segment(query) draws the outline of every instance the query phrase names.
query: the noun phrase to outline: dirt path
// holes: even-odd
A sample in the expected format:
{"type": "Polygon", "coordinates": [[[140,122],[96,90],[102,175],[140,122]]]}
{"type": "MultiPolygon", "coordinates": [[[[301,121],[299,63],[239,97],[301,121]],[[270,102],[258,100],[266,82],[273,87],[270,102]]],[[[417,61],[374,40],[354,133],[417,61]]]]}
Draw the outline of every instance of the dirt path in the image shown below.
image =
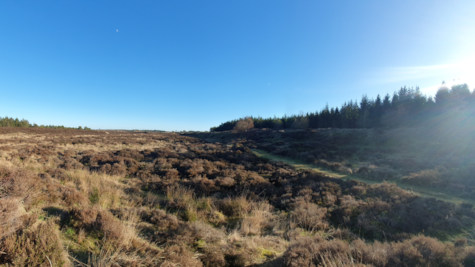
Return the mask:
{"type": "MultiPolygon", "coordinates": [[[[347,180],[352,179],[361,181],[366,183],[371,184],[379,183],[379,181],[370,180],[354,175],[345,174],[339,173],[333,171],[327,170],[316,165],[304,163],[297,160],[292,159],[271,154],[262,150],[254,149],[252,151],[258,156],[266,158],[275,161],[280,161],[288,164],[293,166],[297,169],[301,169],[310,170],[320,173],[333,178],[338,178],[347,180]]],[[[396,183],[400,187],[404,189],[412,192],[418,195],[425,197],[430,197],[438,199],[444,201],[451,202],[457,204],[464,203],[470,203],[475,205],[475,200],[471,199],[463,198],[449,194],[443,193],[439,191],[424,187],[404,184],[400,182],[396,181],[389,181],[387,182],[396,183]]]]}

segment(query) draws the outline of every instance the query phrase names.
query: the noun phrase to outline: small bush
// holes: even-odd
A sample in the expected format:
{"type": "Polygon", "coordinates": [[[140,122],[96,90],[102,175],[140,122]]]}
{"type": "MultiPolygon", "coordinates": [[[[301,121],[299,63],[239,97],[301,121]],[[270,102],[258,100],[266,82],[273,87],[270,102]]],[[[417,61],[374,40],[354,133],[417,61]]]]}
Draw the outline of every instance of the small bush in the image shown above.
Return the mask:
{"type": "Polygon", "coordinates": [[[15,266],[67,266],[69,263],[61,241],[59,237],[59,233],[56,225],[50,220],[46,222],[42,222],[34,228],[30,229],[24,229],[21,233],[13,235],[5,239],[0,245],[0,251],[3,251],[0,255],[0,264],[11,264],[15,266]]]}
{"type": "Polygon", "coordinates": [[[300,201],[293,204],[294,208],[290,213],[292,220],[300,227],[308,231],[322,230],[328,228],[328,223],[324,220],[326,216],[327,210],[326,208],[322,208],[315,204],[307,202],[300,201]]]}

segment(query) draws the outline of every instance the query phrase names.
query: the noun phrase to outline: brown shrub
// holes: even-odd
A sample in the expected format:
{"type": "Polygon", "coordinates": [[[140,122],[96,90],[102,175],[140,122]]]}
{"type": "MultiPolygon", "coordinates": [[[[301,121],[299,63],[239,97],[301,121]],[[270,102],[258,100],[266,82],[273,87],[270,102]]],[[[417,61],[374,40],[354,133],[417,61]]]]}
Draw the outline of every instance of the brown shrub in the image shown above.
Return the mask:
{"type": "Polygon", "coordinates": [[[57,179],[61,181],[69,181],[71,180],[69,176],[67,174],[65,170],[60,168],[57,168],[48,172],[51,176],[53,178],[57,179]]]}
{"type": "Polygon", "coordinates": [[[0,240],[9,235],[13,233],[17,230],[21,223],[20,216],[21,214],[20,209],[21,205],[19,199],[7,198],[0,198],[0,240]]]}
{"type": "Polygon", "coordinates": [[[222,187],[228,188],[233,186],[237,183],[236,182],[233,178],[227,177],[220,177],[215,180],[217,185],[221,187],[222,187]]]}
{"type": "Polygon", "coordinates": [[[73,219],[72,224],[77,228],[92,228],[93,224],[96,220],[99,210],[95,208],[90,208],[88,209],[75,207],[70,210],[69,214],[73,219]]]}
{"type": "Polygon", "coordinates": [[[409,174],[411,175],[405,176],[404,176],[401,180],[407,183],[411,184],[422,185],[420,184],[427,185],[432,185],[440,182],[442,178],[443,173],[439,172],[439,170],[435,169],[431,169],[427,170],[424,170],[414,173],[409,174]]]}
{"type": "Polygon", "coordinates": [[[297,267],[304,266],[326,266],[329,261],[331,264],[334,260],[341,263],[341,265],[354,263],[350,254],[349,255],[350,249],[348,243],[337,239],[329,241],[324,240],[320,238],[311,238],[310,237],[297,239],[287,250],[283,256],[284,266],[293,266],[297,267]]]}
{"type": "Polygon", "coordinates": [[[64,162],[60,167],[66,170],[81,169],[85,166],[79,162],[75,159],[71,158],[66,158],[65,157],[64,162]]]}
{"type": "Polygon", "coordinates": [[[213,244],[209,245],[207,244],[201,249],[203,254],[200,258],[204,265],[205,266],[212,266],[219,267],[226,266],[225,254],[223,252],[222,246],[213,244]]]}
{"type": "Polygon", "coordinates": [[[83,194],[75,189],[64,186],[60,186],[59,189],[62,195],[62,200],[69,206],[77,205],[78,206],[83,206],[83,207],[87,206],[90,202],[88,198],[83,194]]]}
{"type": "Polygon", "coordinates": [[[93,230],[100,231],[102,237],[109,243],[121,247],[128,248],[133,245],[136,238],[135,234],[132,229],[127,227],[111,214],[111,212],[94,207],[95,208],[75,208],[71,209],[70,213],[72,220],[72,225],[78,229],[93,230]]]}
{"type": "Polygon", "coordinates": [[[244,196],[237,196],[239,197],[231,198],[230,197],[217,201],[217,206],[220,211],[227,216],[234,217],[238,217],[248,213],[251,211],[252,205],[248,199],[244,196]]]}
{"type": "Polygon", "coordinates": [[[388,257],[388,264],[392,266],[402,265],[409,266],[461,266],[461,264],[456,261],[454,250],[448,245],[446,245],[433,238],[422,236],[417,236],[399,243],[394,243],[391,247],[391,251],[388,257]]]}
{"type": "Polygon", "coordinates": [[[320,207],[316,204],[304,201],[298,201],[293,204],[293,210],[290,212],[291,218],[298,226],[309,231],[313,231],[317,230],[326,229],[328,228],[328,223],[324,220],[326,216],[327,210],[328,209],[320,207]]]}
{"type": "Polygon", "coordinates": [[[24,204],[28,209],[28,205],[32,203],[35,200],[39,193],[41,188],[41,179],[35,175],[24,169],[18,169],[1,166],[0,169],[0,198],[9,196],[10,197],[19,198],[24,204]]]}
{"type": "Polygon", "coordinates": [[[376,266],[458,266],[462,266],[461,262],[464,258],[468,260],[468,253],[456,252],[453,245],[449,244],[445,244],[433,238],[422,236],[416,236],[401,242],[383,243],[376,241],[372,244],[364,243],[361,239],[352,243],[352,255],[357,261],[376,266]]]}
{"type": "Polygon", "coordinates": [[[11,264],[15,266],[69,266],[69,262],[67,258],[66,253],[63,248],[56,225],[51,220],[46,222],[41,223],[32,229],[23,230],[22,233],[16,234],[6,238],[0,245],[0,249],[3,253],[0,254],[0,264],[11,264]]]}
{"type": "Polygon", "coordinates": [[[196,256],[191,252],[183,245],[173,245],[166,248],[163,254],[164,262],[159,266],[165,267],[180,266],[199,267],[203,266],[202,262],[198,260],[196,256]]]}
{"type": "Polygon", "coordinates": [[[157,226],[158,226],[159,229],[164,230],[175,230],[179,226],[179,222],[178,218],[174,215],[170,214],[167,214],[164,210],[158,209],[156,209],[151,212],[150,222],[157,226]]]}
{"type": "Polygon", "coordinates": [[[219,243],[220,241],[225,239],[225,233],[221,230],[217,229],[206,223],[204,222],[198,221],[190,224],[193,234],[196,238],[200,240],[204,240],[207,243],[219,243]]]}
{"type": "Polygon", "coordinates": [[[110,171],[111,176],[112,175],[125,176],[127,172],[127,168],[124,166],[118,163],[114,163],[110,171]]]}
{"type": "Polygon", "coordinates": [[[110,173],[112,168],[110,164],[107,163],[103,165],[99,168],[98,172],[101,173],[107,174],[110,173]]]}
{"type": "Polygon", "coordinates": [[[269,224],[273,217],[272,211],[273,207],[267,203],[263,202],[258,203],[253,203],[250,214],[246,215],[242,219],[240,223],[240,233],[244,235],[257,235],[261,234],[262,229],[271,226],[269,224]]]}

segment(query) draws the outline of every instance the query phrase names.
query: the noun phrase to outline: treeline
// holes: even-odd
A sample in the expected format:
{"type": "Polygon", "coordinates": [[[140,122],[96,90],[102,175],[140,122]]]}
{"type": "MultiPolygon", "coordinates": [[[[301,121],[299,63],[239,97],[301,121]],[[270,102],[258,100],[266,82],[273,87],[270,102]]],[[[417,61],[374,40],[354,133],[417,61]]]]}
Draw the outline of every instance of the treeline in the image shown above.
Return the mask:
{"type": "MultiPolygon", "coordinates": [[[[425,96],[420,91],[418,87],[414,88],[403,87],[391,96],[388,94],[382,98],[379,94],[375,99],[369,99],[365,94],[360,101],[352,101],[346,102],[339,108],[329,108],[328,105],[320,111],[309,113],[289,116],[269,118],[256,117],[252,117],[254,124],[254,128],[287,129],[326,128],[364,128],[387,127],[413,126],[425,121],[450,113],[475,109],[475,89],[471,93],[467,84],[455,85],[450,88],[443,85],[438,91],[435,98],[425,96]]],[[[212,127],[210,131],[222,131],[233,130],[239,119],[228,121],[216,127],[212,127]]]]}
{"type": "Polygon", "coordinates": [[[61,126],[49,125],[38,125],[35,123],[31,124],[29,121],[24,119],[20,120],[18,118],[0,117],[0,127],[36,127],[40,128],[59,129],[70,129],[87,130],[91,130],[91,129],[85,126],[84,129],[82,126],[76,127],[78,128],[72,127],[67,127],[60,125],[61,126]]]}

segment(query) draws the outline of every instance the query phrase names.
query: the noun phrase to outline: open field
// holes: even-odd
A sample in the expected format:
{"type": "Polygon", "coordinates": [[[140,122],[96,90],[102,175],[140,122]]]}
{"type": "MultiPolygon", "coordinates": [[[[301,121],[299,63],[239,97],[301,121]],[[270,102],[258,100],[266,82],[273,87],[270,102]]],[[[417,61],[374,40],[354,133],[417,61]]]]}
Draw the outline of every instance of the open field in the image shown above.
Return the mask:
{"type": "Polygon", "coordinates": [[[22,128],[0,128],[0,265],[9,266],[472,266],[475,261],[474,237],[475,211],[470,203],[457,204],[419,196],[389,183],[366,183],[334,176],[340,171],[317,172],[304,169],[308,165],[294,166],[297,162],[277,162],[255,154],[247,141],[242,140],[226,144],[206,142],[196,138],[173,133],[143,132],[57,130],[22,128]]]}

